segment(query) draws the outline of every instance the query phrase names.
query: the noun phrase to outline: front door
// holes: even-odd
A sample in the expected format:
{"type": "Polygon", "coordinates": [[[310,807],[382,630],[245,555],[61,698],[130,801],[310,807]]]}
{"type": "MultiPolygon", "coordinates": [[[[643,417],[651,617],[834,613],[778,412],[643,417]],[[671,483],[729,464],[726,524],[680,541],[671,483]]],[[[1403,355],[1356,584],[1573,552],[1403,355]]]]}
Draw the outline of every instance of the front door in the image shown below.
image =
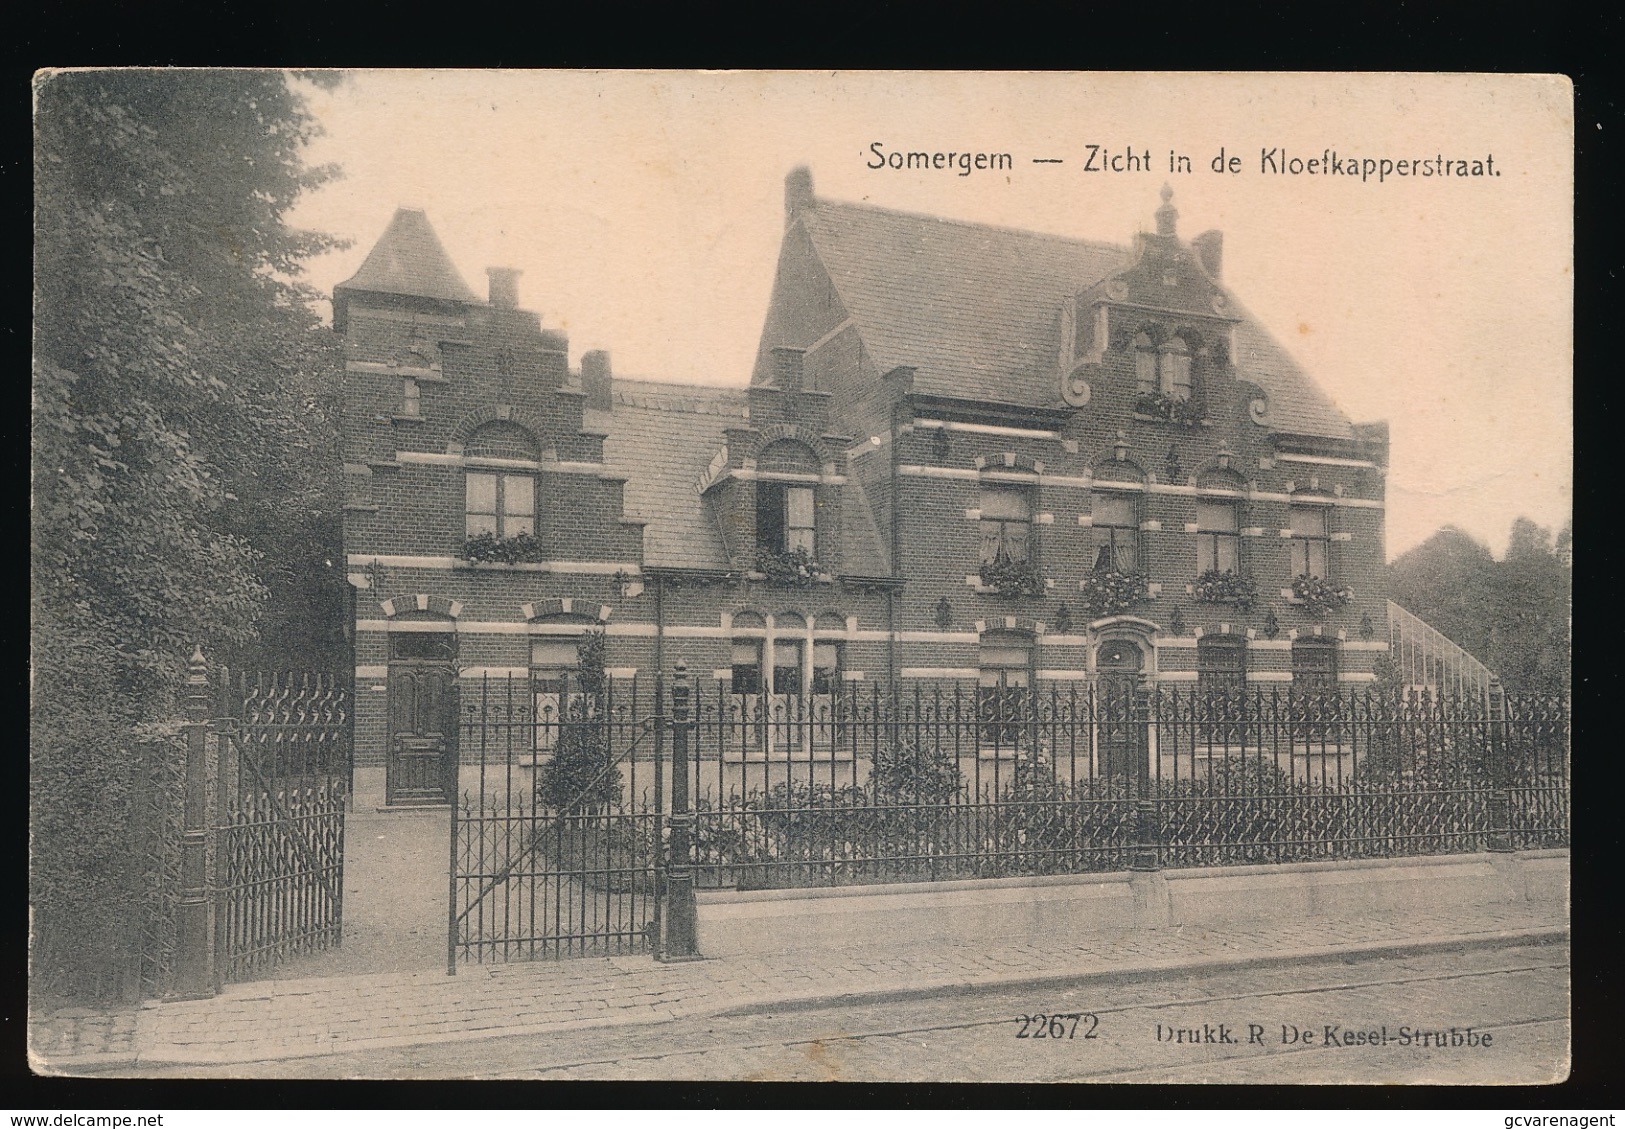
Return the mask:
{"type": "Polygon", "coordinates": [[[386,804],[393,806],[450,803],[456,763],[455,673],[449,665],[422,661],[391,663],[389,675],[390,727],[389,758],[386,773],[386,804]]]}
{"type": "Polygon", "coordinates": [[[1099,711],[1098,772],[1102,775],[1134,775],[1142,769],[1144,757],[1140,729],[1134,718],[1134,696],[1144,664],[1144,653],[1139,645],[1129,640],[1116,639],[1103,642],[1097,652],[1097,699],[1099,711]]]}

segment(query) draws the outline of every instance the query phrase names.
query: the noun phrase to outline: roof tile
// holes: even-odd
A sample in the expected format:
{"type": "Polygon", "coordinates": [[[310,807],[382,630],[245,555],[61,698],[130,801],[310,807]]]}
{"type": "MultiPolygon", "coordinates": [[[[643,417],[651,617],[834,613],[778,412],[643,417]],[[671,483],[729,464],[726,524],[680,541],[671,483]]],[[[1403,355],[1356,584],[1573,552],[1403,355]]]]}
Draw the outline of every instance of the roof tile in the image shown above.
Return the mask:
{"type": "MultiPolygon", "coordinates": [[[[929,394],[1047,407],[1058,403],[1055,367],[1058,315],[1063,301],[1128,265],[1130,252],[1123,246],[894,211],[871,206],[821,200],[798,215],[865,343],[882,371],[904,364],[916,367],[915,389],[929,394]]],[[[1237,303],[1231,309],[1246,319],[1237,329],[1239,375],[1262,386],[1270,399],[1271,425],[1277,430],[1343,438],[1352,437],[1351,425],[1321,389],[1237,303]]]]}

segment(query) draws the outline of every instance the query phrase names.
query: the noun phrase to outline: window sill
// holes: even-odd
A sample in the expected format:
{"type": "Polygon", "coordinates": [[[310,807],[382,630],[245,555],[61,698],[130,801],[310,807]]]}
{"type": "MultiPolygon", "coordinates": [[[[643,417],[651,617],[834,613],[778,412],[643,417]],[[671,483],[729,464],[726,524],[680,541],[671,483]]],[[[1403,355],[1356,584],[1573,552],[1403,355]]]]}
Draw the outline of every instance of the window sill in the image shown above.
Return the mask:
{"type": "Polygon", "coordinates": [[[1044,591],[1035,593],[1007,593],[996,587],[983,584],[979,576],[968,574],[965,578],[966,585],[978,594],[1017,599],[1042,599],[1054,588],[1054,581],[1046,578],[1044,582],[1044,591]]]}
{"type": "Polygon", "coordinates": [[[530,562],[470,561],[454,557],[454,570],[486,571],[548,571],[548,562],[530,562]]]}
{"type": "Polygon", "coordinates": [[[810,586],[814,584],[834,584],[834,577],[829,573],[816,573],[813,578],[804,582],[800,581],[779,581],[769,578],[767,574],[756,570],[747,570],[743,575],[747,581],[762,583],[767,583],[775,587],[791,589],[810,586]]]}
{"type": "Polygon", "coordinates": [[[421,424],[426,422],[425,416],[418,414],[396,413],[391,416],[393,422],[399,424],[421,424]]]}
{"type": "Polygon", "coordinates": [[[1174,420],[1161,416],[1137,411],[1132,413],[1132,418],[1137,421],[1163,424],[1173,426],[1192,428],[1196,427],[1205,428],[1210,428],[1214,426],[1212,420],[1207,418],[1199,420],[1174,420]]]}

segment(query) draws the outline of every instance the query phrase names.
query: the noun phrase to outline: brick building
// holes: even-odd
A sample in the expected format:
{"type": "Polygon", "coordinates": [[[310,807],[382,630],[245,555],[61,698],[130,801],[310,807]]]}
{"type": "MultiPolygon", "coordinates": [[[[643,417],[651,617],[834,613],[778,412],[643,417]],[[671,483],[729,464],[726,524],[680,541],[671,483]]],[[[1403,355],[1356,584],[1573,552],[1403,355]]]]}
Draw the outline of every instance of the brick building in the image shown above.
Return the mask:
{"type": "Polygon", "coordinates": [[[602,628],[611,677],[646,676],[680,662],[725,693],[817,696],[896,677],[1007,687],[1139,673],[1161,682],[1326,684],[1368,681],[1389,642],[1382,576],[1386,425],[1350,423],[1223,286],[1220,233],[1182,240],[1167,188],[1152,232],[1123,247],[817,199],[804,168],[787,178],[785,229],[771,301],[749,387],[692,386],[617,377],[601,351],[569,369],[566,338],[518,306],[518,272],[491,267],[484,301],[460,277],[421,212],[400,210],[355,276],[334,290],[334,328],[345,337],[345,551],[357,598],[357,763],[389,764],[392,801],[437,798],[444,709],[454,679],[494,674],[528,678],[539,691],[576,663],[576,639],[602,628]]]}

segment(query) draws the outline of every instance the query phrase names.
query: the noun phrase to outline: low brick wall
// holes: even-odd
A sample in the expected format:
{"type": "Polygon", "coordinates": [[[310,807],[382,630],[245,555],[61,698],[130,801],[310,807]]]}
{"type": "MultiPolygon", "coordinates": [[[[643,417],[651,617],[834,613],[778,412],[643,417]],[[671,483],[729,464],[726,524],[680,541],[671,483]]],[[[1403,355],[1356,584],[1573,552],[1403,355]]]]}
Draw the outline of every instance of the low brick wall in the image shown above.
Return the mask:
{"type": "Polygon", "coordinates": [[[1229,924],[1286,922],[1307,917],[1432,910],[1523,902],[1565,905],[1569,894],[1567,850],[1326,863],[1310,863],[775,891],[702,891],[698,893],[698,950],[710,958],[854,946],[887,946],[941,943],[1042,944],[1081,934],[1105,936],[1149,929],[1229,924]]]}

